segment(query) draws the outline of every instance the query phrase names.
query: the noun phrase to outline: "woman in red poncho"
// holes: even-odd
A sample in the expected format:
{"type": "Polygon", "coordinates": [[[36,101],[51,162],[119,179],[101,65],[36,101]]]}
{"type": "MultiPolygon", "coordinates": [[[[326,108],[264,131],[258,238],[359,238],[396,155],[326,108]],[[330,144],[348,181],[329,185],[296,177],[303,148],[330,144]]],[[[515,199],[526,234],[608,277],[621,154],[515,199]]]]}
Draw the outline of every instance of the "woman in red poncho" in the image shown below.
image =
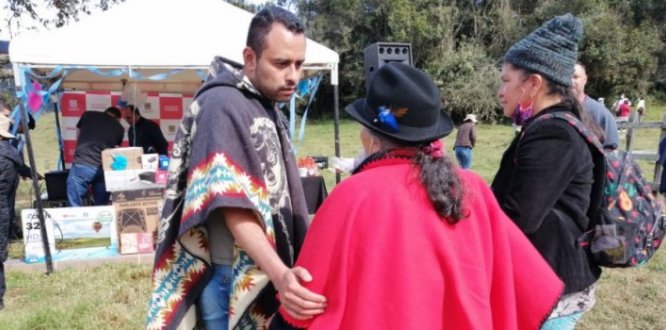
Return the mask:
{"type": "Polygon", "coordinates": [[[346,108],[347,112],[364,126],[360,136],[368,158],[355,170],[354,175],[338,185],[319,210],[307,234],[297,265],[306,268],[312,275],[312,281],[305,284],[309,289],[327,296],[327,306],[322,314],[308,318],[302,315],[291,315],[281,307],[270,328],[351,329],[537,329],[555,305],[562,290],[562,283],[516,226],[502,212],[485,182],[474,173],[456,168],[449,157],[443,154],[440,139],[450,133],[453,127],[450,117],[440,109],[440,90],[424,72],[403,64],[391,62],[378,70],[369,88],[367,99],[358,100],[346,108]]]}

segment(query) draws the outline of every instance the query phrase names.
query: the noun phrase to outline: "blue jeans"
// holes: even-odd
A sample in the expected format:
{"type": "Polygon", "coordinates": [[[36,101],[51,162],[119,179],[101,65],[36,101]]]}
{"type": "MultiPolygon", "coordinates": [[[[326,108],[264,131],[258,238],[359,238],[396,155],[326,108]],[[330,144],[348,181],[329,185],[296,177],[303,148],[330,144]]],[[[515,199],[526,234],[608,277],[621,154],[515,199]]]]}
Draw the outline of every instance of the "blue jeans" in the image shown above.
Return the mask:
{"type": "Polygon", "coordinates": [[[576,324],[581,317],[585,313],[576,313],[572,314],[563,316],[549,319],[542,325],[541,330],[573,330],[576,324]]]}
{"type": "Polygon", "coordinates": [[[213,264],[213,274],[198,300],[197,305],[200,310],[201,317],[204,321],[205,329],[209,330],[218,329],[228,329],[229,315],[229,304],[231,292],[232,272],[232,267],[228,265],[213,264]]]}
{"type": "Polygon", "coordinates": [[[90,184],[92,185],[93,191],[94,204],[98,206],[104,205],[108,205],[110,195],[106,190],[104,179],[103,167],[95,167],[87,165],[77,164],[73,164],[69,172],[67,180],[67,195],[70,206],[82,206],[90,184]]]}
{"type": "Polygon", "coordinates": [[[459,146],[454,148],[455,154],[459,164],[463,169],[467,169],[471,167],[472,157],[472,148],[468,147],[463,147],[459,146]]]}

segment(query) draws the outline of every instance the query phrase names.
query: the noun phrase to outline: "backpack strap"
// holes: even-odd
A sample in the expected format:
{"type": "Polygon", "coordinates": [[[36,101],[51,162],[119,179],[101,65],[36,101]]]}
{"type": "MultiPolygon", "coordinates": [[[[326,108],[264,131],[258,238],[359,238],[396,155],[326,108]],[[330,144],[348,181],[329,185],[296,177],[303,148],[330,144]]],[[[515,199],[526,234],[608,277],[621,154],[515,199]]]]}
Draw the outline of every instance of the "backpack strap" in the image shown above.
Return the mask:
{"type": "Polygon", "coordinates": [[[592,155],[594,165],[593,174],[593,182],[590,200],[590,206],[587,213],[589,219],[588,228],[582,230],[588,232],[594,229],[599,215],[602,203],[606,172],[606,164],[604,147],[596,136],[589,131],[582,122],[571,113],[567,112],[559,111],[545,114],[535,118],[534,122],[551,119],[557,119],[565,122],[576,129],[576,130],[586,142],[590,148],[592,155]]]}
{"type": "Polygon", "coordinates": [[[600,154],[604,155],[604,150],[603,146],[597,137],[589,131],[581,121],[572,114],[568,112],[558,111],[560,112],[553,112],[539,116],[533,121],[536,122],[548,119],[554,118],[562,120],[566,122],[571,126],[575,128],[578,132],[592,148],[596,149],[600,154]]]}

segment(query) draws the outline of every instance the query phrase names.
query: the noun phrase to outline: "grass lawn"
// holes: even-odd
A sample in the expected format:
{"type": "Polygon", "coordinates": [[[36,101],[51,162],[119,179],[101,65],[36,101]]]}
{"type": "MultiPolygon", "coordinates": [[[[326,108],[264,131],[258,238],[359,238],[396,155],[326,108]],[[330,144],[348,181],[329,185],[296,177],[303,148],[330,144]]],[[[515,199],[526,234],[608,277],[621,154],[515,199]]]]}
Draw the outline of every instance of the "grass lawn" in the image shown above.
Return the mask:
{"type": "MultiPolygon", "coordinates": [[[[41,272],[12,271],[8,274],[5,307],[0,313],[0,329],[142,329],[150,287],[150,265],[105,264],[101,266],[79,269],[62,269],[47,277],[41,272]]],[[[599,284],[597,307],[583,317],[578,329],[666,329],[666,315],[660,308],[666,305],[666,252],[661,251],[645,266],[634,269],[605,269],[599,284]]],[[[483,124],[478,126],[479,142],[473,152],[473,169],[489,182],[495,174],[501,157],[514,134],[509,126],[483,124]]],[[[57,160],[57,151],[53,115],[48,115],[38,120],[38,126],[33,135],[39,172],[55,168],[57,160]]],[[[304,142],[298,146],[298,157],[306,155],[334,155],[333,125],[331,121],[309,123],[304,142]]],[[[359,125],[350,121],[343,121],[340,130],[342,156],[353,157],[358,153],[360,146],[358,135],[359,125]]],[[[660,130],[639,130],[636,136],[635,149],[645,149],[656,150],[660,130]]],[[[32,189],[28,182],[22,182],[20,188],[17,207],[26,207],[30,205],[32,189]]],[[[658,121],[666,111],[666,107],[652,106],[644,121],[658,121]]],[[[10,247],[10,257],[18,258],[22,257],[21,244],[15,241],[10,247]]],[[[331,171],[323,171],[329,191],[334,188],[335,176],[331,171]]],[[[452,145],[456,132],[444,140],[448,154],[452,155],[452,145]]],[[[651,180],[654,163],[643,162],[642,167],[651,180]]]]}

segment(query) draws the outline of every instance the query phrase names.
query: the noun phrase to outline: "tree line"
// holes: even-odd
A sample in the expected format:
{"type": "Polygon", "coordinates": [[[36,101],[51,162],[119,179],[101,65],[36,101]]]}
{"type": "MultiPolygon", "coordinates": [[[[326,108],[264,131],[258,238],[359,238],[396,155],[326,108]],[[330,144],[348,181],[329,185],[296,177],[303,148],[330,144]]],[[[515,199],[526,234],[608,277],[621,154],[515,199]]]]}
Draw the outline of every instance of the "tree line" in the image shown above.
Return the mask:
{"type": "MultiPolygon", "coordinates": [[[[412,43],[413,64],[432,75],[442,90],[443,101],[456,119],[467,113],[477,113],[482,120],[494,121],[500,118],[500,108],[495,96],[503,54],[512,44],[552,17],[569,12],[584,20],[584,36],[579,49],[579,59],[586,66],[589,79],[587,93],[594,97],[603,97],[611,102],[622,92],[633,98],[641,97],[666,98],[666,1],[660,0],[374,0],[276,0],[260,3],[256,0],[225,0],[254,12],[269,3],[283,6],[297,13],[306,25],[309,37],[331,48],[340,54],[340,102],[344,105],[364,94],[363,49],[369,45],[379,41],[412,43]]],[[[92,6],[99,6],[104,9],[124,0],[62,0],[48,2],[57,12],[55,18],[43,18],[43,23],[59,26],[70,20],[76,19],[79,12],[89,12],[92,6]]],[[[313,107],[314,115],[331,116],[331,88],[322,88],[313,107]]],[[[8,7],[15,16],[28,15],[36,17],[34,0],[9,0],[8,7]]]]}
{"type": "MultiPolygon", "coordinates": [[[[603,97],[611,103],[621,92],[632,98],[648,96],[666,98],[666,0],[466,0],[281,0],[276,4],[296,9],[308,28],[309,37],[337,51],[340,55],[340,88],[341,104],[346,104],[364,93],[363,49],[376,41],[411,42],[415,65],[433,76],[441,89],[446,107],[457,119],[468,113],[476,113],[485,121],[495,121],[501,117],[501,110],[495,96],[503,54],[512,44],[552,17],[569,12],[584,20],[584,36],[579,49],[579,59],[587,68],[589,79],[586,92],[594,97],[603,97]]],[[[317,102],[321,109],[330,109],[329,98],[320,96],[317,102]]],[[[246,1],[234,1],[244,6],[246,1]]]]}
{"type": "Polygon", "coordinates": [[[569,12],[581,18],[584,23],[584,36],[579,49],[579,59],[587,68],[588,78],[587,93],[595,97],[603,97],[611,102],[622,92],[633,98],[641,96],[666,96],[666,1],[660,0],[468,0],[464,1],[446,0],[311,0],[297,2],[299,13],[306,23],[310,37],[340,52],[340,81],[341,103],[345,104],[362,95],[364,87],[363,72],[363,49],[368,45],[378,41],[411,42],[415,65],[433,75],[441,89],[446,107],[457,119],[468,113],[476,113],[486,121],[495,121],[502,115],[495,95],[502,58],[508,48],[548,19],[569,12]]]}

